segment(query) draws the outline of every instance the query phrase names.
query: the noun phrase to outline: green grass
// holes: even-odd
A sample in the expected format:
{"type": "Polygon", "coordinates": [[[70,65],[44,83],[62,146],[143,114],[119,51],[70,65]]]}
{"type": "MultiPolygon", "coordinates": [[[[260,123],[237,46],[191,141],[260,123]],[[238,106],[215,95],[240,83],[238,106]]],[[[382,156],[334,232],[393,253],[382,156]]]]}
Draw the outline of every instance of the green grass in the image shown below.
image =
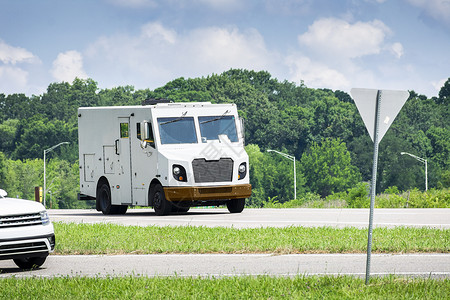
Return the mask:
{"type": "MultiPolygon", "coordinates": [[[[80,224],[55,222],[55,231],[57,239],[55,254],[146,254],[169,253],[277,253],[281,254],[296,253],[362,253],[366,251],[367,243],[367,229],[346,228],[340,229],[330,227],[312,228],[304,227],[270,228],[251,228],[241,229],[217,227],[216,228],[185,226],[173,227],[162,227],[152,226],[146,227],[117,225],[113,224],[80,224]]],[[[386,228],[375,228],[373,234],[373,242],[372,251],[380,253],[450,252],[450,229],[436,229],[399,227],[390,229],[386,228]]]]}
{"type": "Polygon", "coordinates": [[[1,279],[0,299],[147,299],[444,299],[450,295],[450,279],[439,280],[429,279],[413,279],[394,277],[372,278],[370,284],[366,286],[363,279],[345,276],[339,277],[311,277],[279,278],[266,276],[250,277],[198,278],[181,278],[177,277],[161,278],[131,277],[96,278],[70,277],[48,278],[29,278],[19,279],[13,278],[1,279]]]}

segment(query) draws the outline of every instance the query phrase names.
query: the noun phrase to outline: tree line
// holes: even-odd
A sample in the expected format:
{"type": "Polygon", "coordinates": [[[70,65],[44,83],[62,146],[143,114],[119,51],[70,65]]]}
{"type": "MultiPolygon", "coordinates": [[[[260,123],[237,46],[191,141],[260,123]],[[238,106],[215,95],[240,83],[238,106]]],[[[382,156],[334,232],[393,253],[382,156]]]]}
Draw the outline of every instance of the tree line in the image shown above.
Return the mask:
{"type": "MultiPolygon", "coordinates": [[[[265,71],[233,69],[225,72],[198,78],[178,78],[159,88],[137,90],[132,86],[117,87],[109,89],[100,89],[93,79],[76,79],[72,82],[51,83],[43,95],[0,94],[0,186],[9,191],[10,195],[33,199],[34,186],[43,186],[43,151],[61,142],[71,142],[49,153],[47,180],[55,207],[76,207],[85,204],[77,202],[78,177],[77,108],[83,106],[140,105],[146,98],[166,98],[176,102],[191,102],[208,101],[212,103],[236,103],[240,114],[245,120],[246,149],[250,159],[250,179],[253,186],[253,194],[248,203],[257,207],[276,197],[281,203],[293,199],[293,162],[267,150],[272,149],[296,156],[297,195],[312,193],[325,197],[331,194],[347,191],[361,182],[369,182],[371,175],[373,145],[352,99],[347,93],[337,90],[307,88],[304,84],[278,80],[265,71]]],[[[380,144],[379,154],[377,191],[381,192],[394,186],[401,191],[414,188],[424,189],[424,165],[408,156],[402,156],[399,152],[408,152],[428,160],[428,183],[430,188],[448,188],[450,184],[450,136],[449,119],[450,77],[436,97],[429,98],[411,90],[409,98],[380,144]]]]}

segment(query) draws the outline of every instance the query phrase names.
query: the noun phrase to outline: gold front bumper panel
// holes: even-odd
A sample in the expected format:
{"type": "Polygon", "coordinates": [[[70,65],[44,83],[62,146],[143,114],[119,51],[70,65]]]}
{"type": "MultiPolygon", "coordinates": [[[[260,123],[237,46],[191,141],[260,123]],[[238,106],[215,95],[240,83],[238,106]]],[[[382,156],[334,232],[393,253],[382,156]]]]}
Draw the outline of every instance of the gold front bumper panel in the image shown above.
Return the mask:
{"type": "Polygon", "coordinates": [[[251,196],[251,184],[244,184],[242,185],[230,185],[224,186],[202,187],[164,187],[165,196],[168,201],[196,201],[219,200],[236,199],[243,198],[247,198],[251,196]]]}

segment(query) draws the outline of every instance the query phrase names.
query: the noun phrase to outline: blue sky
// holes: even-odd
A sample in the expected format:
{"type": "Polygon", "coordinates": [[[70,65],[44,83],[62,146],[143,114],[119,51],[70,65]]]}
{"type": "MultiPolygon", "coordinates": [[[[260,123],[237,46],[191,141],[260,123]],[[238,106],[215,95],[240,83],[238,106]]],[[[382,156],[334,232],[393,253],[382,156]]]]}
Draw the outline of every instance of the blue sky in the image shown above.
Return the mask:
{"type": "Polygon", "coordinates": [[[337,89],[349,92],[352,87],[404,90],[414,90],[429,97],[437,96],[440,88],[450,76],[450,0],[206,0],[78,0],[74,1],[52,0],[0,0],[0,93],[42,94],[51,82],[73,81],[74,77],[95,79],[100,88],[131,85],[137,89],[156,88],[178,77],[191,78],[219,74],[231,68],[241,68],[267,71],[280,81],[303,82],[307,87],[337,89]]]}

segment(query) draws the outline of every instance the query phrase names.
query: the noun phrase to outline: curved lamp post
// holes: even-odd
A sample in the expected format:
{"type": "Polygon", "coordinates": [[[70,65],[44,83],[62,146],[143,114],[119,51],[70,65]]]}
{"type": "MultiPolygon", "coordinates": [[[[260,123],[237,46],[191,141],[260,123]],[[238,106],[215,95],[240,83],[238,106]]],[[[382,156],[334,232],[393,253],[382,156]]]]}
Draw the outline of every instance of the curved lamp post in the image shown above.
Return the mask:
{"type": "Polygon", "coordinates": [[[267,152],[274,152],[288,159],[293,161],[294,165],[294,199],[297,199],[296,194],[296,170],[295,157],[275,150],[268,149],[267,152]]]}
{"type": "Polygon", "coordinates": [[[62,142],[58,144],[53,146],[50,148],[44,150],[44,197],[43,202],[45,208],[46,206],[46,155],[49,151],[50,152],[56,148],[64,144],[69,144],[69,142],[62,142]]]}
{"type": "Polygon", "coordinates": [[[406,152],[402,152],[399,154],[404,155],[406,155],[405,154],[410,156],[425,164],[425,191],[429,190],[428,189],[427,176],[427,160],[423,158],[421,158],[415,155],[406,152]]]}

